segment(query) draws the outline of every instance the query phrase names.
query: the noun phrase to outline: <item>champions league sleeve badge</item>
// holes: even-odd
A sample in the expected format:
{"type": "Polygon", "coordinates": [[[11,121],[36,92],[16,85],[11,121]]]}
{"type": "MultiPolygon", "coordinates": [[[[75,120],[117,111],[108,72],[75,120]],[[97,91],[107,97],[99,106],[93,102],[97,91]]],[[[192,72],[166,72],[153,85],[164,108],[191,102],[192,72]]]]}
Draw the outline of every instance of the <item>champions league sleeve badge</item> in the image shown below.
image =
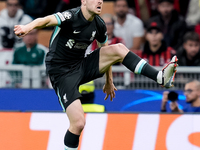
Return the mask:
{"type": "Polygon", "coordinates": [[[64,11],[66,12],[63,12],[63,15],[65,19],[70,19],[72,17],[72,13],[68,11],[64,11]]]}

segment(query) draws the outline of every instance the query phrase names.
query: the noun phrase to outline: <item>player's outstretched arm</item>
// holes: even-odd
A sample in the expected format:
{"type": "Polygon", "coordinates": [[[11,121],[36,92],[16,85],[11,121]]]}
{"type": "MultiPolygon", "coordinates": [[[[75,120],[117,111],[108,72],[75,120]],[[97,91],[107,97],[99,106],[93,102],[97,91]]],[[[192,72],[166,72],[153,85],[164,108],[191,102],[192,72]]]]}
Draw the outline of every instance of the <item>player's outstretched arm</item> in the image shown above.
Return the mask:
{"type": "Polygon", "coordinates": [[[15,34],[19,37],[23,37],[24,36],[28,33],[34,29],[38,29],[51,26],[55,26],[58,25],[58,22],[55,16],[54,15],[50,15],[42,18],[38,18],[34,20],[28,24],[24,25],[15,25],[14,30],[15,34]]]}

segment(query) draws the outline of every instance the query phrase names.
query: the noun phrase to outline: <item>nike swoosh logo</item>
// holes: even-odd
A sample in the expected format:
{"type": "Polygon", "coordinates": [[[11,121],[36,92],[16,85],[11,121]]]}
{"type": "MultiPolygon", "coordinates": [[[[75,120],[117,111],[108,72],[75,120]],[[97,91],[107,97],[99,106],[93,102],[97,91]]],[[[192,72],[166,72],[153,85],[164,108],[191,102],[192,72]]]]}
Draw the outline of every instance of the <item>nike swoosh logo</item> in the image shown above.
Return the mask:
{"type": "Polygon", "coordinates": [[[77,34],[81,32],[82,31],[76,31],[76,30],[72,33],[77,34]]]}

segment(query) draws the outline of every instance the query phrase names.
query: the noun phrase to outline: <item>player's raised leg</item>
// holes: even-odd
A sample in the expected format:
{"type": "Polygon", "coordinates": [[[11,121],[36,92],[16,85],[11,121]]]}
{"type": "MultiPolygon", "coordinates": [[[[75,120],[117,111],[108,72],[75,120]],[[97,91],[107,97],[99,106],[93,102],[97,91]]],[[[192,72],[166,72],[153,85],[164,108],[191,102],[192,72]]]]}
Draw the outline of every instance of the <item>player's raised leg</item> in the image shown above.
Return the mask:
{"type": "Polygon", "coordinates": [[[113,45],[107,46],[101,48],[100,52],[99,67],[100,72],[105,72],[110,66],[111,65],[117,62],[120,62],[130,70],[135,73],[137,74],[141,74],[148,77],[152,79],[161,85],[162,85],[167,88],[173,86],[173,83],[176,70],[177,63],[177,59],[176,56],[172,58],[171,62],[169,62],[169,64],[160,71],[157,70],[146,62],[146,61],[127,49],[123,44],[117,44],[113,45]]]}
{"type": "Polygon", "coordinates": [[[66,133],[64,138],[65,150],[77,150],[78,148],[79,141],[79,137],[85,125],[85,120],[83,108],[82,108],[80,100],[78,99],[73,102],[67,107],[66,112],[70,122],[70,126],[66,133]]]}

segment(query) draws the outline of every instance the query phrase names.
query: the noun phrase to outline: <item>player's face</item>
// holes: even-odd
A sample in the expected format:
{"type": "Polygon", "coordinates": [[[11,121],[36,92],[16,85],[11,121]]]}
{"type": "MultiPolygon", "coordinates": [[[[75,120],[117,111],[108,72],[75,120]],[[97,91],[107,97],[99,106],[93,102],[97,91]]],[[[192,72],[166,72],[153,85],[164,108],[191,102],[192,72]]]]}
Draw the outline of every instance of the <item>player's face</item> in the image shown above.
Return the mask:
{"type": "Polygon", "coordinates": [[[83,0],[82,3],[86,6],[86,10],[87,9],[89,13],[94,14],[100,15],[102,8],[103,4],[103,0],[83,0]]]}
{"type": "Polygon", "coordinates": [[[19,4],[18,0],[7,0],[6,4],[8,12],[8,15],[11,17],[15,17],[16,14],[18,9],[19,9],[19,4]]]}
{"type": "Polygon", "coordinates": [[[186,97],[186,101],[187,103],[191,103],[197,100],[200,95],[200,89],[199,91],[195,82],[189,82],[191,83],[187,83],[185,86],[184,93],[186,97]]]}
{"type": "Polygon", "coordinates": [[[117,16],[118,17],[122,18],[126,17],[126,15],[128,12],[128,5],[126,1],[124,0],[119,0],[115,2],[115,4],[114,9],[117,16]]]}
{"type": "Polygon", "coordinates": [[[198,52],[199,52],[200,48],[200,42],[199,42],[188,40],[188,41],[184,43],[184,46],[183,44],[185,51],[186,49],[187,56],[189,56],[191,58],[195,57],[198,52]]]}
{"type": "Polygon", "coordinates": [[[161,15],[165,17],[170,16],[172,11],[174,8],[172,3],[168,2],[163,2],[158,5],[158,10],[161,14],[161,15]]]}
{"type": "Polygon", "coordinates": [[[156,46],[160,44],[163,38],[163,34],[162,33],[155,29],[152,29],[146,33],[146,39],[149,43],[151,46],[156,46]]]}

